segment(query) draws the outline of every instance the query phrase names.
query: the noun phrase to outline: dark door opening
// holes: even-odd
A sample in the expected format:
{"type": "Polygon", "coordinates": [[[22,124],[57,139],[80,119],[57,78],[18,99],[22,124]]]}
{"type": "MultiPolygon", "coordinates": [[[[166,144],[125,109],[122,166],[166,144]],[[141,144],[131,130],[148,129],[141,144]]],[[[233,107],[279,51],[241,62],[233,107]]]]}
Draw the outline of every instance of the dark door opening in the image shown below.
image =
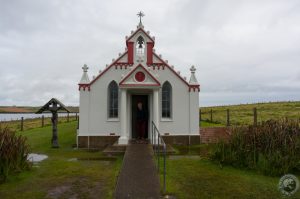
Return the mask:
{"type": "Polygon", "coordinates": [[[148,138],[148,128],[149,122],[148,95],[132,95],[132,106],[131,108],[132,112],[131,116],[132,132],[132,138],[134,139],[138,138],[140,134],[139,134],[138,130],[141,131],[141,127],[140,124],[138,124],[138,120],[141,116],[141,112],[140,111],[138,115],[138,104],[141,103],[142,105],[142,111],[143,109],[142,117],[145,118],[145,123],[143,127],[142,127],[145,131],[144,134],[144,138],[148,138]]]}

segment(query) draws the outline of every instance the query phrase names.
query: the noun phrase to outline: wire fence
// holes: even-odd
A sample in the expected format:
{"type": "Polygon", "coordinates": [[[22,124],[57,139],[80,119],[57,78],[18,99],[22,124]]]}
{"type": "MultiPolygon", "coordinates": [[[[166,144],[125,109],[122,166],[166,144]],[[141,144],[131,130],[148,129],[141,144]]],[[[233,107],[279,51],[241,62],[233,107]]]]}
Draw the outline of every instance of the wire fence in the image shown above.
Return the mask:
{"type": "MultiPolygon", "coordinates": [[[[40,127],[44,127],[52,125],[51,118],[52,117],[45,117],[42,115],[41,117],[35,118],[30,118],[24,119],[24,117],[22,117],[18,120],[6,121],[0,121],[0,126],[1,128],[5,128],[6,127],[16,131],[23,131],[31,129],[40,127]]],[[[69,114],[61,116],[59,114],[58,119],[58,123],[64,123],[73,121],[77,121],[79,120],[79,116],[76,112],[74,116],[74,114],[71,115],[69,114]]]]}
{"type": "Polygon", "coordinates": [[[300,119],[300,110],[277,110],[261,107],[256,107],[252,108],[230,109],[223,108],[225,109],[219,108],[201,108],[199,111],[199,117],[200,121],[204,121],[217,124],[221,124],[225,126],[236,125],[251,125],[249,124],[257,125],[257,124],[271,119],[276,120],[284,118],[295,119],[300,119]]]}

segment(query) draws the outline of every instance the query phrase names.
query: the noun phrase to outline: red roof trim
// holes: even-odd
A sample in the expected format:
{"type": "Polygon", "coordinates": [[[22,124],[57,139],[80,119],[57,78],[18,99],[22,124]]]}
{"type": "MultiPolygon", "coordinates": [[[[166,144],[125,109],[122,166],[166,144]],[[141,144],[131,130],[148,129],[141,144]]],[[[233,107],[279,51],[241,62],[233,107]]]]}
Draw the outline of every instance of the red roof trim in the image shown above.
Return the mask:
{"type": "Polygon", "coordinates": [[[105,73],[115,64],[127,53],[129,52],[127,51],[126,51],[122,54],[124,55],[121,55],[118,59],[113,62],[100,73],[96,78],[91,81],[89,85],[91,85],[96,81],[105,73]]]}
{"type": "Polygon", "coordinates": [[[148,34],[141,28],[137,29],[126,41],[126,45],[127,43],[137,32],[141,30],[154,44],[155,42],[154,41],[149,34],[148,34]]]}
{"type": "Polygon", "coordinates": [[[87,87],[89,92],[90,90],[90,85],[88,84],[78,84],[79,86],[79,92],[81,88],[83,88],[84,92],[87,87]]]}
{"type": "MultiPolygon", "coordinates": [[[[160,82],[145,68],[142,64],[137,65],[132,71],[131,71],[127,74],[119,84],[120,86],[125,85],[127,84],[123,84],[126,79],[128,79],[128,77],[136,71],[139,67],[143,68],[146,73],[155,81],[158,86],[160,86],[160,82]]],[[[146,84],[136,84],[137,86],[144,85],[146,84]]]]}
{"type": "Polygon", "coordinates": [[[124,84],[119,86],[123,88],[128,86],[129,87],[151,87],[149,86],[153,87],[157,87],[161,85],[159,84],[124,84]]]}
{"type": "Polygon", "coordinates": [[[171,67],[163,60],[155,53],[153,51],[153,55],[154,55],[162,62],[173,72],[176,76],[180,79],[188,86],[190,86],[190,84],[184,79],[171,67]]]}
{"type": "MultiPolygon", "coordinates": [[[[121,55],[116,61],[116,63],[121,63],[117,61],[119,61],[119,60],[123,58],[126,54],[127,51],[121,55]]],[[[120,62],[122,63],[124,62],[120,62]]]]}

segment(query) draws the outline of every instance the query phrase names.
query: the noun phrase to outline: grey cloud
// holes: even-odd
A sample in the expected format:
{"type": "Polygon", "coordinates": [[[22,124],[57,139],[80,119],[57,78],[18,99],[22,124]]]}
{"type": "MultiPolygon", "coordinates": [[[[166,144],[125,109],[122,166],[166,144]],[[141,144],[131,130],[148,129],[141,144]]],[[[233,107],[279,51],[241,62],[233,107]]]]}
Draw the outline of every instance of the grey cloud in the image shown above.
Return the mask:
{"type": "Polygon", "coordinates": [[[43,1],[33,0],[23,1],[19,0],[1,1],[0,14],[0,76],[1,80],[0,91],[0,105],[41,105],[50,98],[56,96],[67,104],[74,105],[78,104],[78,94],[77,85],[82,73],[81,67],[86,62],[90,68],[89,72],[90,78],[94,75],[121,52],[125,49],[125,37],[136,27],[138,20],[135,14],[140,9],[146,13],[144,20],[145,30],[150,30],[151,34],[156,37],[156,51],[162,54],[164,58],[185,76],[189,77],[190,73],[189,69],[191,65],[197,66],[197,78],[201,85],[200,100],[200,105],[229,104],[254,102],[258,101],[295,100],[300,99],[300,56],[300,4],[297,0],[253,1],[242,1],[238,0],[224,1],[169,0],[165,1],[148,1],[142,2],[137,0],[125,1],[101,1],[93,0],[89,1],[69,0],[64,1],[54,0],[43,1]]]}

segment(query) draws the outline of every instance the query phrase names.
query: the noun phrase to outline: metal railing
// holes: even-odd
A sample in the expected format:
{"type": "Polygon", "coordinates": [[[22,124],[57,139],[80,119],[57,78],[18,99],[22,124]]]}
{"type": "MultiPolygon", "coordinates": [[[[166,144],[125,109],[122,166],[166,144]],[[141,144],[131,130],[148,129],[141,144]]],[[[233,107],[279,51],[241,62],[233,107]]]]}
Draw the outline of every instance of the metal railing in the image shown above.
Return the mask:
{"type": "Polygon", "coordinates": [[[160,172],[160,159],[162,155],[163,157],[163,190],[165,194],[166,192],[166,145],[158,129],[153,121],[152,122],[152,135],[151,143],[153,146],[154,153],[155,157],[157,160],[157,170],[159,174],[160,172]]]}

